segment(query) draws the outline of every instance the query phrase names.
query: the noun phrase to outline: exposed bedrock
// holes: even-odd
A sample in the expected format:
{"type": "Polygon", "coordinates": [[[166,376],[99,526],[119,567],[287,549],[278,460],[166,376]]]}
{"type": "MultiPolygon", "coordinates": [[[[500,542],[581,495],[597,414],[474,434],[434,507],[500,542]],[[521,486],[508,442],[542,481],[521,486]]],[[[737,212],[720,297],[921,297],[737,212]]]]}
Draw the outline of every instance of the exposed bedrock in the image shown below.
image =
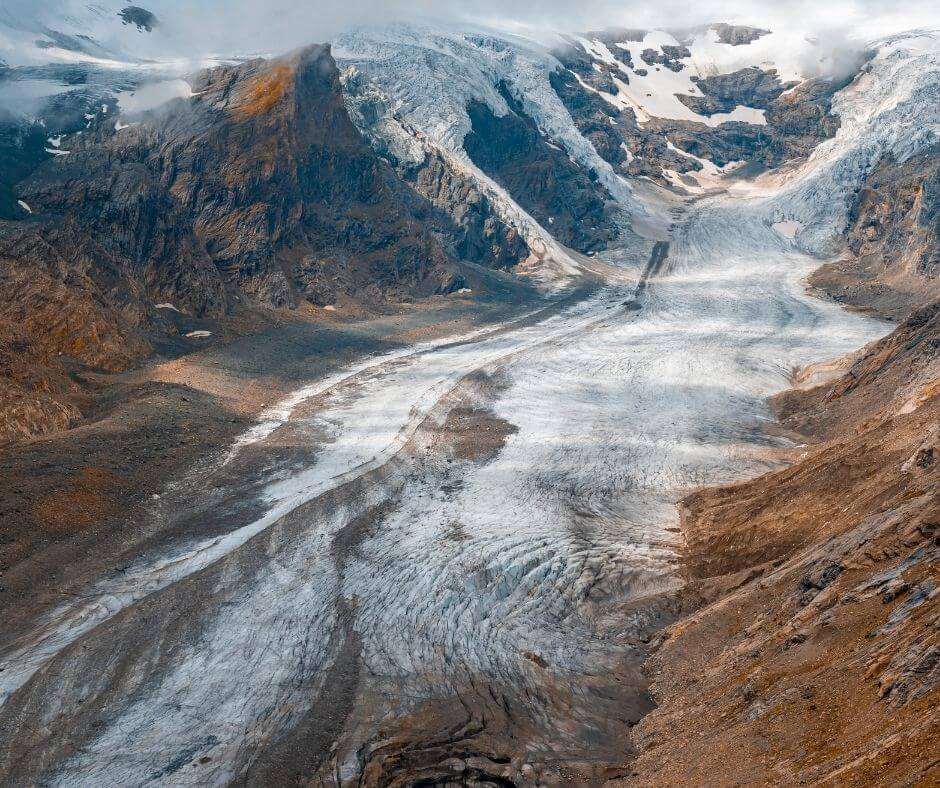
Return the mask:
{"type": "Polygon", "coordinates": [[[405,170],[401,176],[440,211],[440,215],[433,225],[438,231],[441,242],[454,258],[477,262],[498,268],[510,268],[528,257],[530,249],[521,234],[498,215],[491,202],[466,175],[458,172],[439,152],[429,151],[422,164],[405,170]]]}
{"type": "Polygon", "coordinates": [[[670,148],[665,135],[657,131],[657,121],[640,128],[632,109],[619,109],[592,92],[584,89],[568,70],[556,70],[549,75],[550,83],[564,104],[581,134],[592,144],[599,155],[619,172],[631,176],[646,176],[663,183],[662,168],[667,168],[681,173],[699,170],[703,167],[699,162],[670,148]]]}
{"type": "Polygon", "coordinates": [[[530,250],[519,231],[501,217],[491,198],[485,194],[473,177],[437,148],[423,143],[416,132],[394,116],[387,98],[358,71],[348,70],[344,76],[344,96],[353,121],[366,137],[376,152],[390,163],[400,177],[428,202],[429,208],[422,217],[451,256],[459,260],[466,260],[501,269],[509,268],[528,257],[530,250]]]}
{"type": "Polygon", "coordinates": [[[780,83],[776,71],[750,67],[726,74],[710,75],[703,78],[691,77],[704,96],[691,96],[677,93],[677,98],[697,114],[709,116],[718,113],[730,113],[739,105],[764,109],[768,109],[772,102],[779,97],[786,87],[780,83]]]}
{"type": "Polygon", "coordinates": [[[151,291],[200,312],[225,310],[224,283],[266,305],[286,305],[298,298],[329,304],[339,292],[354,292],[371,285],[376,296],[398,292],[433,292],[445,276],[446,257],[415,219],[416,195],[396,181],[391,169],[366,144],[346,114],[336,69],[327,47],[314,47],[281,61],[255,61],[234,67],[223,67],[201,74],[194,84],[198,97],[118,132],[99,126],[96,133],[70,141],[71,153],[45,165],[17,188],[36,213],[72,219],[102,238],[146,277],[161,276],[171,281],[151,291]],[[200,269],[217,281],[217,294],[205,304],[194,302],[195,293],[185,286],[174,287],[174,258],[178,269],[200,269]]]}
{"type": "MultiPolygon", "coordinates": [[[[723,123],[715,127],[707,127],[683,121],[657,121],[663,130],[669,130],[674,143],[688,152],[712,160],[720,166],[729,161],[746,161],[772,168],[791,160],[805,158],[822,142],[834,136],[840,125],[839,117],[831,112],[833,95],[846,86],[846,81],[816,79],[807,81],[785,92],[774,71],[745,69],[732,75],[735,79],[709,84],[705,100],[715,107],[729,107],[733,104],[758,107],[765,110],[766,126],[735,122],[723,123]]],[[[680,95],[681,100],[688,102],[688,98],[680,95]]]]}
{"type": "Polygon", "coordinates": [[[691,56],[691,52],[685,46],[667,45],[662,45],[659,51],[649,48],[643,50],[640,56],[641,60],[649,66],[661,65],[673,71],[678,72],[685,68],[684,64],[679,62],[680,60],[691,56]]]}
{"type": "Polygon", "coordinates": [[[900,164],[890,157],[881,161],[866,179],[855,197],[845,234],[849,252],[844,258],[824,266],[811,276],[812,284],[840,301],[902,318],[913,308],[940,297],[940,147],[934,146],[900,164]]]}
{"type": "Polygon", "coordinates": [[[582,252],[603,249],[618,233],[608,205],[611,197],[599,182],[595,171],[587,171],[573,163],[562,149],[548,142],[505,85],[499,84],[498,89],[511,111],[499,118],[485,102],[473,101],[467,107],[472,127],[464,140],[464,148],[474,163],[506,189],[515,201],[561,241],[582,252]]]}
{"type": "Polygon", "coordinates": [[[710,27],[717,35],[720,42],[735,46],[740,46],[749,44],[765,35],[771,34],[770,30],[741,25],[733,25],[725,23],[716,23],[710,27]]]}
{"type": "Polygon", "coordinates": [[[551,85],[564,104],[581,133],[592,143],[599,155],[620,171],[628,175],[648,177],[667,185],[663,170],[667,169],[681,174],[702,169],[702,164],[692,157],[709,160],[719,167],[735,162],[746,162],[762,167],[775,167],[787,161],[807,157],[820,142],[833,136],[839,127],[839,118],[831,113],[831,97],[844,86],[845,81],[809,80],[789,90],[780,81],[775,71],[749,68],[696,81],[704,96],[676,95],[693,111],[707,116],[730,112],[741,105],[765,110],[766,126],[734,121],[711,126],[687,120],[653,118],[640,126],[632,108],[619,108],[583,86],[575,75],[582,72],[569,65],[580,63],[573,54],[561,62],[567,66],[550,73],[551,85]],[[691,155],[684,156],[673,148],[691,155]]]}
{"type": "MultiPolygon", "coordinates": [[[[629,83],[629,77],[619,69],[607,63],[598,63],[586,53],[580,44],[572,43],[568,46],[556,49],[552,54],[558,59],[565,68],[578,76],[584,83],[597,90],[613,95],[617,95],[619,91],[611,77],[615,76],[624,82],[629,83]]],[[[617,50],[625,63],[632,67],[632,61],[629,51],[623,50],[617,50]]]]}

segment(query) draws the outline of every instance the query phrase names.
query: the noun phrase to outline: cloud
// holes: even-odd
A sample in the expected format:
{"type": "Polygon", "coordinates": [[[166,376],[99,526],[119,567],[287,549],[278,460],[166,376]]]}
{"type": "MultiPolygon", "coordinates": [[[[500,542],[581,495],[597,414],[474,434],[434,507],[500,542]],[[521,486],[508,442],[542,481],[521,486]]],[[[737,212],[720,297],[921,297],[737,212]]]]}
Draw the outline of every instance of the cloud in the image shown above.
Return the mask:
{"type": "MultiPolygon", "coordinates": [[[[120,0],[105,0],[94,7],[105,12],[88,21],[92,29],[71,31],[89,34],[103,43],[122,49],[130,40],[141,56],[174,55],[191,57],[214,53],[278,53],[310,42],[330,40],[351,27],[425,19],[454,24],[473,22],[508,30],[550,30],[575,31],[615,26],[638,27],[679,27],[719,21],[793,30],[796,24],[802,32],[824,31],[828,40],[856,38],[867,39],[915,26],[940,25],[940,7],[932,0],[910,0],[904,4],[883,0],[700,0],[692,4],[685,0],[577,0],[413,0],[200,0],[133,0],[154,13],[161,23],[151,34],[121,25],[116,13],[127,3],[120,0]]],[[[49,24],[56,20],[89,18],[87,0],[4,0],[0,20],[32,16],[49,24]]]]}

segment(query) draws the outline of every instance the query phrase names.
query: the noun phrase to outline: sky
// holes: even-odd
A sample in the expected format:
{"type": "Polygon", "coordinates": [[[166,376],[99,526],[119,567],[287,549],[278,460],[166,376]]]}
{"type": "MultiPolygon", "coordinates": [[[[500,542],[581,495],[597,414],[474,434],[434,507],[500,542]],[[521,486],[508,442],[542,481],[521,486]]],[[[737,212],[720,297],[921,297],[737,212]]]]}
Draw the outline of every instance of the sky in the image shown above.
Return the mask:
{"type": "Polygon", "coordinates": [[[131,1],[157,14],[163,31],[157,37],[192,56],[213,52],[283,50],[315,41],[327,41],[352,26],[414,20],[424,17],[446,22],[474,22],[527,33],[539,30],[577,31],[616,26],[635,27],[676,27],[719,21],[780,29],[797,27],[812,34],[820,31],[868,39],[910,28],[940,25],[940,1],[912,0],[898,3],[887,0],[656,0],[402,0],[168,0],[61,0],[1,0],[0,21],[17,16],[58,20],[68,16],[87,17],[89,8],[101,7],[110,26],[114,24],[115,11],[131,1]]]}
{"type": "Polygon", "coordinates": [[[940,24],[940,2],[920,0],[896,3],[889,0],[670,0],[648,0],[641,2],[618,0],[305,0],[205,0],[197,5],[188,0],[153,0],[151,11],[168,19],[185,19],[222,40],[241,36],[248,31],[264,31],[264,38],[290,40],[302,30],[325,41],[351,26],[427,17],[458,22],[470,21],[511,29],[589,30],[613,26],[637,27],[680,26],[719,21],[777,28],[798,25],[811,31],[841,30],[869,38],[913,27],[940,24]],[[224,7],[225,24],[219,25],[219,9],[224,7]]]}

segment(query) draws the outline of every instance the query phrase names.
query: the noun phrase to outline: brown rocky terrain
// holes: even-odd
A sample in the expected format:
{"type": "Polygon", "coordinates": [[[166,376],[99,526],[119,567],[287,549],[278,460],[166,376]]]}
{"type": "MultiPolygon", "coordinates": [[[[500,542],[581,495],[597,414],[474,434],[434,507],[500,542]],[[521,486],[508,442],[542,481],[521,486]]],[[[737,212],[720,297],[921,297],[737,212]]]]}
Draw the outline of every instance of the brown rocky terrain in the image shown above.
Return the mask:
{"type": "Polygon", "coordinates": [[[940,296],[940,147],[935,147],[902,163],[889,160],[882,161],[867,178],[851,213],[847,232],[848,252],[842,259],[819,268],[809,280],[814,287],[841,302],[864,309],[872,309],[893,319],[903,318],[912,308],[926,304],[940,296]]]}

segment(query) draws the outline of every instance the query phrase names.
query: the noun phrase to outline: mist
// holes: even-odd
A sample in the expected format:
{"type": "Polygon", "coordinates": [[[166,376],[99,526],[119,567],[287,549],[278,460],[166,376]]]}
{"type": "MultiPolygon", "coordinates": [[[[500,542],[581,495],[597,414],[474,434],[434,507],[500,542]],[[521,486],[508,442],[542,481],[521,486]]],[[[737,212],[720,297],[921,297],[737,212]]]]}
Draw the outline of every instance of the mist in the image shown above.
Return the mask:
{"type": "MultiPolygon", "coordinates": [[[[155,14],[160,25],[150,34],[134,34],[134,42],[146,57],[150,48],[158,47],[161,53],[188,58],[221,53],[275,53],[312,42],[327,42],[352,27],[427,20],[439,24],[479,24],[532,35],[542,31],[576,31],[618,26],[637,28],[663,27],[676,28],[718,21],[767,27],[777,30],[798,28],[801,33],[824,33],[828,41],[841,38],[860,42],[910,28],[940,24],[938,4],[919,0],[899,4],[884,0],[799,0],[783,3],[766,0],[703,0],[694,4],[681,0],[656,0],[652,2],[625,2],[614,0],[516,0],[511,4],[501,0],[347,0],[341,3],[312,0],[210,0],[196,4],[188,0],[138,0],[139,4],[155,14]]],[[[50,25],[57,19],[80,17],[88,6],[81,0],[4,0],[0,21],[30,16],[50,25]]],[[[135,32],[115,22],[117,11],[127,3],[119,0],[99,4],[110,29],[99,31],[98,41],[110,34],[127,44],[128,33],[135,32]]]]}
{"type": "Polygon", "coordinates": [[[747,0],[707,0],[693,4],[676,0],[625,3],[612,0],[589,0],[575,4],[568,0],[518,0],[510,4],[502,0],[350,0],[343,2],[280,0],[260,3],[256,0],[237,0],[225,3],[213,1],[196,6],[188,2],[165,0],[147,5],[173,34],[173,38],[203,51],[228,51],[234,49],[281,49],[316,41],[327,41],[352,27],[408,21],[432,20],[437,23],[476,24],[498,27],[505,32],[572,31],[618,26],[638,28],[688,26],[719,21],[783,29],[798,26],[802,32],[824,31],[828,38],[865,39],[928,24],[940,24],[938,4],[916,1],[900,5],[882,0],[837,0],[827,3],[810,0],[783,3],[747,0]]]}

